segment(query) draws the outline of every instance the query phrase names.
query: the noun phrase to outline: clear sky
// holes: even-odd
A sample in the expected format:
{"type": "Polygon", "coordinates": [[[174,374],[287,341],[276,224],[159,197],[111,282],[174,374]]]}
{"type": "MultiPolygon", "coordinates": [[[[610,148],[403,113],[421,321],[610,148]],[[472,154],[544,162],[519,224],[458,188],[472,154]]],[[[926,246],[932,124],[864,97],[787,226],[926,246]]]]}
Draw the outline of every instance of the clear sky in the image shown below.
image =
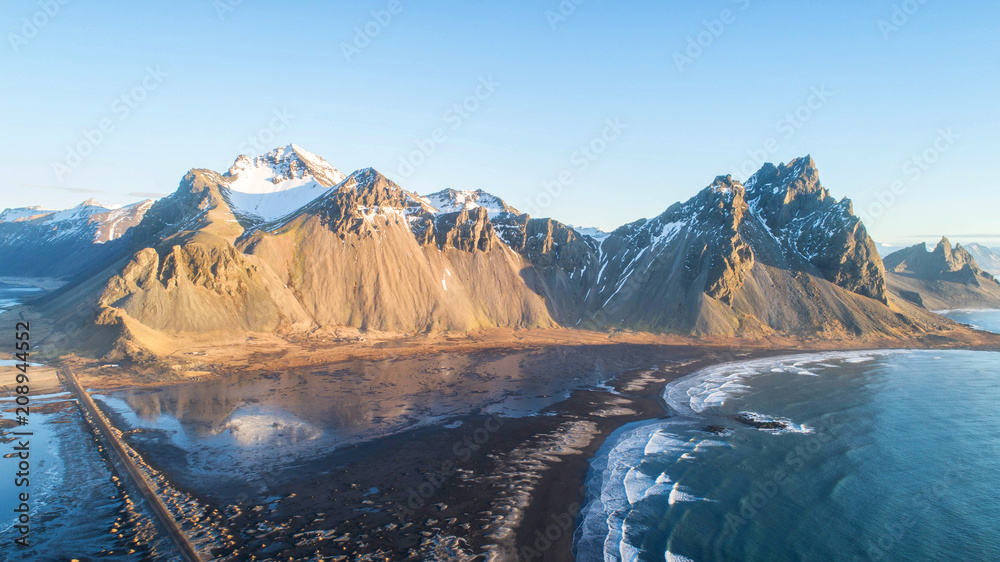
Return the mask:
{"type": "Polygon", "coordinates": [[[0,145],[0,208],[27,205],[70,207],[89,197],[115,205],[173,191],[186,170],[199,166],[224,171],[238,155],[293,142],[324,157],[345,173],[371,165],[418,194],[446,188],[483,188],[520,207],[573,224],[608,228],[657,214],[729,172],[741,180],[763,160],[780,162],[811,153],[834,197],[850,196],[877,240],[902,244],[946,234],[1000,245],[1000,104],[1000,5],[993,0],[733,1],[509,0],[502,2],[384,0],[347,2],[264,2],[257,0],[180,0],[168,2],[84,2],[80,0],[8,1],[1,7],[0,86],[3,98],[0,145]]]}

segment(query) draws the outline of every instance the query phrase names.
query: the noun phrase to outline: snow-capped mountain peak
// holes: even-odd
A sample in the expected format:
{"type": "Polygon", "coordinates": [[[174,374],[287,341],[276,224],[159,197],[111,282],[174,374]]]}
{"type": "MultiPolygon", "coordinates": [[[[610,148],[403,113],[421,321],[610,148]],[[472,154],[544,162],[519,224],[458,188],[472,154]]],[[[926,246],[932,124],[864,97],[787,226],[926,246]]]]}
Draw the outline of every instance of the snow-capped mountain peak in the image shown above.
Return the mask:
{"type": "Polygon", "coordinates": [[[228,181],[223,195],[236,215],[253,223],[268,222],[287,216],[328,192],[333,187],[345,180],[346,176],[322,158],[294,144],[276,148],[265,154],[254,158],[244,155],[239,156],[224,177],[228,181]]]}
{"type": "Polygon", "coordinates": [[[56,212],[55,210],[43,208],[39,206],[28,206],[30,207],[10,208],[6,209],[0,213],[0,223],[8,223],[34,220],[39,218],[56,212]]]}
{"type": "Polygon", "coordinates": [[[225,176],[231,178],[231,189],[249,193],[270,193],[295,187],[284,182],[312,178],[323,186],[330,187],[344,180],[346,176],[322,158],[293,144],[287,146],[276,148],[265,154],[254,158],[244,155],[238,157],[225,176]]]}
{"type": "Polygon", "coordinates": [[[491,218],[501,213],[521,214],[520,212],[507,204],[500,198],[481,189],[473,190],[462,190],[447,189],[421,197],[424,201],[436,209],[437,213],[450,213],[482,207],[486,209],[491,218]]]}
{"type": "Polygon", "coordinates": [[[605,231],[597,227],[582,227],[571,225],[567,225],[581,235],[589,237],[599,242],[610,236],[611,232],[605,231]]]}

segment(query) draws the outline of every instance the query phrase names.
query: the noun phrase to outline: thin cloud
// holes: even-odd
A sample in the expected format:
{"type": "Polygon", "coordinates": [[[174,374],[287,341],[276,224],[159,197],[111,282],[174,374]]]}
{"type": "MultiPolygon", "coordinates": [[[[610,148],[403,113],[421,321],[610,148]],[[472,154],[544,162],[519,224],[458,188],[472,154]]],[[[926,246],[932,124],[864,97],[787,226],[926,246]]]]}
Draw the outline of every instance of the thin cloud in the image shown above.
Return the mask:
{"type": "MultiPolygon", "coordinates": [[[[21,184],[22,186],[29,187],[55,190],[73,193],[94,194],[120,196],[123,194],[98,189],[49,185],[37,184],[21,184]]],[[[152,192],[128,192],[127,196],[146,199],[150,198],[155,199],[163,197],[167,194],[152,192]]]]}
{"type": "MultiPolygon", "coordinates": [[[[1000,234],[973,233],[971,234],[945,234],[944,237],[951,238],[979,238],[1000,239],[1000,234]]],[[[908,236],[908,238],[940,238],[942,234],[921,234],[917,235],[908,236]]]]}
{"type": "Polygon", "coordinates": [[[93,194],[110,194],[110,192],[95,189],[74,187],[57,186],[34,184],[21,184],[26,187],[31,187],[64,191],[71,192],[93,194]]]}

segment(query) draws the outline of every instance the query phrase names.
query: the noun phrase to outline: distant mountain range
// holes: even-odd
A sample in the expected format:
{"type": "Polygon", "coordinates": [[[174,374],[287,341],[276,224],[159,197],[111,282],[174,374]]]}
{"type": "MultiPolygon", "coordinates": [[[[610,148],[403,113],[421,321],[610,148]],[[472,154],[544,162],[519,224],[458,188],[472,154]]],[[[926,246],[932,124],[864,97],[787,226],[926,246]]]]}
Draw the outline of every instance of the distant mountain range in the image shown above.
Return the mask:
{"type": "Polygon", "coordinates": [[[965,244],[965,248],[983,269],[995,275],[1000,275],[1000,247],[988,247],[984,245],[976,243],[965,244]]]}
{"type": "MultiPolygon", "coordinates": [[[[486,192],[446,190],[424,196],[412,194],[371,168],[344,175],[326,161],[292,144],[256,158],[241,156],[225,174],[198,168],[185,175],[175,194],[115,211],[84,204],[67,224],[62,213],[22,209],[6,211],[0,227],[2,257],[30,251],[39,256],[37,274],[79,276],[44,301],[44,309],[68,329],[83,330],[76,344],[109,358],[148,358],[162,351],[164,338],[193,334],[292,333],[349,327],[363,330],[402,333],[486,328],[579,327],[642,330],[688,334],[760,336],[791,334],[825,338],[860,338],[907,335],[933,328],[944,321],[888,290],[883,260],[848,199],[835,200],[821,183],[814,160],[807,156],[779,166],[766,164],[744,184],[721,175],[688,201],[672,205],[660,215],[621,226],[610,233],[571,227],[554,219],[529,217],[486,192]]],[[[4,258],[5,272],[18,269],[4,258]]]]}
{"type": "Polygon", "coordinates": [[[97,263],[120,255],[128,249],[126,236],[131,228],[138,225],[153,202],[149,200],[115,209],[103,206],[92,199],[70,209],[59,211],[33,207],[7,209],[0,213],[0,276],[52,277],[66,277],[76,275],[97,263]]]}
{"type": "Polygon", "coordinates": [[[902,297],[918,305],[933,309],[968,308],[983,307],[1000,308],[1000,283],[989,273],[980,268],[975,257],[960,244],[953,247],[947,238],[943,238],[932,251],[928,251],[926,244],[922,243],[897,251],[885,257],[884,262],[888,271],[887,278],[891,290],[902,297]]]}

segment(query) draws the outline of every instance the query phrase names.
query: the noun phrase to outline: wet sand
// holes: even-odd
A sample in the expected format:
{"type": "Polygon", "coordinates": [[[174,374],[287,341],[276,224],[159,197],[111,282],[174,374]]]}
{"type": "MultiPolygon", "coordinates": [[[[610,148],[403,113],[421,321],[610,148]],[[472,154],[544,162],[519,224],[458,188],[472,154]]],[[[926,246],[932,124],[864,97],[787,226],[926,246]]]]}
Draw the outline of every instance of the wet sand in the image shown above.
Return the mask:
{"type": "MultiPolygon", "coordinates": [[[[341,406],[355,413],[335,422],[358,432],[328,447],[259,467],[251,473],[205,470],[163,431],[131,430],[121,414],[105,409],[129,445],[184,498],[204,511],[219,514],[213,535],[225,537],[212,552],[220,558],[363,560],[572,560],[572,543],[590,459],[610,433],[624,424],[665,415],[660,393],[667,382],[710,364],[813,349],[935,346],[933,341],[862,342],[699,340],[639,334],[608,334],[555,330],[548,333],[507,333],[408,340],[368,341],[294,348],[269,340],[247,348],[242,357],[229,346],[192,348],[166,386],[154,373],[69,359],[83,365],[90,386],[103,386],[102,392],[134,393],[132,405],[154,417],[178,407],[206,427],[221,427],[237,406],[226,406],[226,396],[196,392],[235,378],[241,385],[274,379],[278,398],[291,400],[284,382],[327,377],[337,392],[326,395],[332,411],[341,406]],[[422,406],[398,414],[392,402],[409,395],[430,397],[445,410],[422,406]],[[599,363],[609,384],[597,387],[579,374],[599,363]],[[373,375],[360,365],[405,365],[373,375]],[[172,398],[150,400],[151,393],[176,385],[172,398]],[[197,404],[223,403],[221,410],[197,411],[197,404]],[[517,369],[517,377],[504,378],[508,369],[517,369]],[[520,408],[541,410],[527,416],[520,408]]],[[[978,347],[967,342],[939,342],[949,346],[978,347]]],[[[980,342],[997,349],[997,338],[980,342]]]]}
{"type": "MultiPolygon", "coordinates": [[[[150,466],[208,511],[222,513],[220,535],[232,537],[214,551],[217,556],[293,559],[372,560],[483,560],[488,559],[571,560],[572,539],[590,458],[611,432],[624,424],[664,415],[661,389],[669,381],[711,364],[796,351],[792,349],[727,349],[677,345],[617,344],[535,349],[517,362],[526,380],[566,377],[567,398],[533,397],[549,404],[533,415],[514,417],[475,401],[489,387],[490,367],[516,351],[475,352],[479,359],[460,374],[467,379],[485,378],[484,386],[467,387],[458,396],[442,393],[442,399],[469,403],[469,410],[411,429],[355,441],[250,472],[200,471],[186,452],[155,431],[125,431],[124,438],[150,466]],[[570,375],[601,362],[611,382],[603,387],[572,388],[581,384],[570,375]]],[[[415,381],[434,373],[442,361],[454,361],[455,357],[431,355],[408,367],[415,381]]],[[[371,401],[388,400],[399,391],[399,386],[378,385],[366,389],[350,387],[371,401]]],[[[108,412],[120,430],[129,424],[118,414],[108,412]]]]}

